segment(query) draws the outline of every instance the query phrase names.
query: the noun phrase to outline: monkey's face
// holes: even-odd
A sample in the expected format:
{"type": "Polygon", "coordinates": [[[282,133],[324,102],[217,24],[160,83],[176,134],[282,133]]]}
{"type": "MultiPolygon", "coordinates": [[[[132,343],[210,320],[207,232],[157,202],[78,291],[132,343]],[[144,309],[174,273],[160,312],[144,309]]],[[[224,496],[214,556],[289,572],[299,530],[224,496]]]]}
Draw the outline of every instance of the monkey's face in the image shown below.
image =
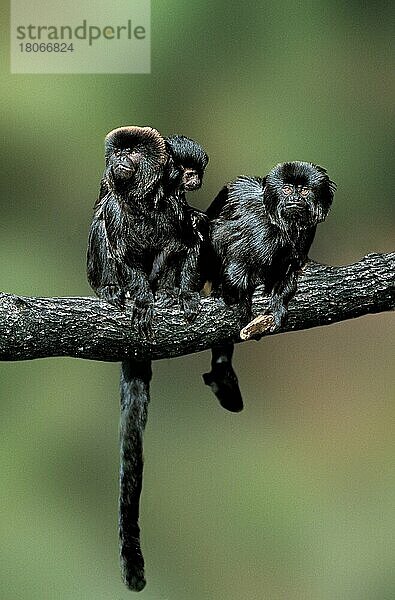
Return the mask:
{"type": "Polygon", "coordinates": [[[164,140],[156,130],[148,127],[123,127],[110,132],[106,138],[105,144],[106,154],[106,176],[118,191],[132,190],[136,193],[143,194],[147,193],[159,180],[163,176],[164,168],[167,158],[164,140]]]}
{"type": "Polygon", "coordinates": [[[203,174],[200,174],[196,169],[192,168],[185,168],[182,175],[181,184],[184,191],[191,191],[199,189],[201,187],[203,174]]]}
{"type": "Polygon", "coordinates": [[[170,187],[170,188],[179,190],[182,192],[194,191],[201,187],[203,178],[203,172],[199,170],[197,166],[191,164],[189,160],[189,165],[185,166],[181,164],[176,164],[173,157],[169,155],[166,180],[170,187]]]}
{"type": "Polygon", "coordinates": [[[169,156],[169,180],[174,186],[182,191],[191,191],[199,189],[202,185],[203,175],[209,159],[202,147],[195,141],[184,136],[176,135],[165,138],[169,156]]]}
{"type": "Polygon", "coordinates": [[[325,219],[330,207],[333,197],[335,186],[329,179],[324,169],[311,163],[293,162],[278,165],[269,173],[266,179],[265,196],[265,202],[272,220],[287,227],[294,225],[301,227],[310,227],[325,219]]]}
{"type": "Polygon", "coordinates": [[[130,148],[126,148],[124,149],[116,149],[109,158],[108,163],[108,169],[111,173],[115,181],[119,180],[125,182],[132,179],[139,167],[142,158],[141,154],[134,149],[130,148]]]}
{"type": "Polygon", "coordinates": [[[292,181],[286,180],[279,191],[279,212],[284,221],[294,220],[307,222],[311,220],[311,216],[314,199],[314,191],[308,186],[308,182],[292,181]]]}

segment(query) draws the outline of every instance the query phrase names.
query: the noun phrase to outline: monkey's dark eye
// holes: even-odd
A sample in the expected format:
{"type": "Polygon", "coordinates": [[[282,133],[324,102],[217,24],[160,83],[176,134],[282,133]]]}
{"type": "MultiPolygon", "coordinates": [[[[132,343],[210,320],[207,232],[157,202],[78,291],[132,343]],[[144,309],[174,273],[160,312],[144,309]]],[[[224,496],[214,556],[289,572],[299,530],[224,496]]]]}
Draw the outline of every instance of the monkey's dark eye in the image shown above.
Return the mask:
{"type": "Polygon", "coordinates": [[[287,196],[291,195],[293,192],[293,187],[290,185],[284,185],[282,188],[282,192],[287,196]]]}
{"type": "Polygon", "coordinates": [[[302,187],[301,192],[300,190],[300,195],[303,197],[307,197],[309,195],[310,191],[310,189],[306,187],[302,187]]]}

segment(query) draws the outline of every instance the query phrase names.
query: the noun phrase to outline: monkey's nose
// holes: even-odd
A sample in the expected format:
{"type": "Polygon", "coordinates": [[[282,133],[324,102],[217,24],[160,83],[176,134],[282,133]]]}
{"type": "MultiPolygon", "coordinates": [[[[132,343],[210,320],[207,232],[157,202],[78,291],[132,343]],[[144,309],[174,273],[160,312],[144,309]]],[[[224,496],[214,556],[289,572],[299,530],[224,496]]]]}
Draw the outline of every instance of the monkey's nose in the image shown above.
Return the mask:
{"type": "Polygon", "coordinates": [[[194,176],[192,177],[191,177],[186,181],[185,186],[184,185],[186,191],[192,191],[198,189],[200,186],[200,180],[198,176],[194,176]]]}
{"type": "Polygon", "coordinates": [[[304,200],[297,195],[295,195],[290,198],[287,204],[289,207],[294,208],[304,208],[306,204],[304,200]]]}
{"type": "Polygon", "coordinates": [[[122,160],[112,167],[113,174],[115,178],[127,179],[131,177],[134,173],[136,169],[135,165],[129,161],[122,161],[122,160]]]}

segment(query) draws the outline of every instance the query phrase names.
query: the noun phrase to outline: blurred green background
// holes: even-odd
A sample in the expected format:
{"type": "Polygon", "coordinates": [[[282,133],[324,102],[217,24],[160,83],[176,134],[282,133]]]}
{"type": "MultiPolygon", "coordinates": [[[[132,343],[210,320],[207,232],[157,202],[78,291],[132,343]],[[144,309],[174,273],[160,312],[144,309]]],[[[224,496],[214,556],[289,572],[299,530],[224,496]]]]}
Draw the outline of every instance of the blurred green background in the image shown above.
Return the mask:
{"type": "MultiPolygon", "coordinates": [[[[153,125],[164,134],[184,133],[200,141],[211,157],[203,188],[189,200],[204,209],[224,182],[240,174],[265,174],[277,161],[301,159],[324,165],[339,187],[328,221],[320,227],[310,256],[328,264],[352,263],[368,252],[394,249],[394,174],[392,153],[394,98],[393,59],[394,3],[330,2],[194,2],[152,1],[152,74],[141,76],[10,75],[7,43],[1,51],[1,161],[0,290],[25,295],[91,295],[85,276],[86,239],[103,165],[103,137],[110,129],[125,124],[153,125]]],[[[141,597],[151,600],[387,600],[395,598],[395,487],[393,315],[382,314],[323,328],[279,336],[237,347],[235,360],[247,408],[238,416],[221,411],[200,379],[209,362],[208,353],[155,363],[150,412],[145,444],[146,467],[141,519],[148,584],[141,597]]],[[[120,581],[117,551],[118,403],[118,365],[70,359],[0,364],[0,600],[125,600],[131,596],[120,581]]],[[[2,38],[8,40],[8,5],[3,4],[2,38]]]]}

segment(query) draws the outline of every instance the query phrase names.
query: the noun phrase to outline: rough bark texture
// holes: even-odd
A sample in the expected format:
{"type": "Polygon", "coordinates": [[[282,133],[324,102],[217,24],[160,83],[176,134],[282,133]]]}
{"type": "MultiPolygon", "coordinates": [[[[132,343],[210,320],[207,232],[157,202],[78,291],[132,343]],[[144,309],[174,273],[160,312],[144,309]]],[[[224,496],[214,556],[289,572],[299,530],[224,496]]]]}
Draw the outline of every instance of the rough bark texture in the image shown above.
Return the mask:
{"type": "MultiPolygon", "coordinates": [[[[227,307],[221,299],[209,298],[202,299],[202,310],[193,324],[186,323],[179,308],[156,305],[154,321],[155,339],[146,342],[130,325],[129,309],[121,311],[96,298],[29,298],[0,293],[0,360],[11,361],[60,356],[67,356],[106,361],[120,361],[127,357],[159,359],[194,353],[211,347],[221,341],[228,340],[240,342],[240,330],[243,325],[238,307],[227,307]]],[[[383,254],[370,254],[355,264],[339,267],[332,267],[309,261],[299,276],[297,294],[289,304],[289,320],[282,332],[321,326],[371,313],[393,310],[395,306],[395,253],[383,254]]],[[[267,306],[267,299],[257,290],[253,304],[254,314],[260,314],[267,306]]]]}

